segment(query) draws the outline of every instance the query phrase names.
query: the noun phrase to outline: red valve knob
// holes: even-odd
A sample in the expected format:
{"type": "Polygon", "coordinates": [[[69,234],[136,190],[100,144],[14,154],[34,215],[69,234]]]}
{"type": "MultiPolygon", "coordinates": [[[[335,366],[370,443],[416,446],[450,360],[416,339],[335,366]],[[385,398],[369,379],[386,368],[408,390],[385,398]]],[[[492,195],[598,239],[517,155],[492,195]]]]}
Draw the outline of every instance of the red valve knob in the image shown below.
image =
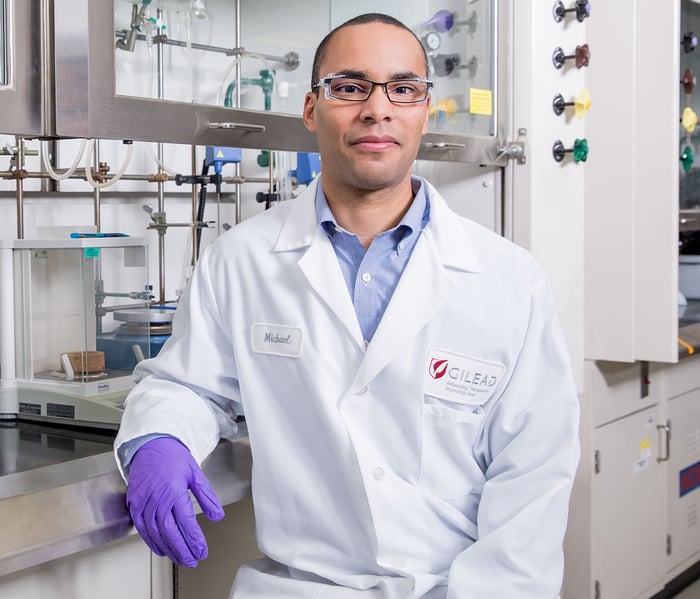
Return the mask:
{"type": "Polygon", "coordinates": [[[693,73],[690,69],[686,69],[683,75],[683,79],[679,82],[684,85],[684,90],[686,94],[692,94],[693,89],[697,82],[696,78],[693,73]]]}
{"type": "Polygon", "coordinates": [[[590,57],[590,50],[588,44],[585,44],[581,46],[577,46],[573,55],[565,55],[561,47],[555,48],[552,56],[552,60],[555,68],[560,69],[564,66],[564,62],[570,59],[574,59],[576,68],[584,67],[589,65],[590,57]]]}

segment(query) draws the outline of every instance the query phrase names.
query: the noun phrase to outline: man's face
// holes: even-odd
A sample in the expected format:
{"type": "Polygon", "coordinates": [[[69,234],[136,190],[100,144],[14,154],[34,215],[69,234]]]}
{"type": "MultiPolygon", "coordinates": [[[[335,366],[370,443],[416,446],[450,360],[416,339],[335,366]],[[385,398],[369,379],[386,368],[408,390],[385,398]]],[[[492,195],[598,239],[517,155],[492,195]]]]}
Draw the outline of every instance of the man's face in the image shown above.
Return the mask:
{"type": "MultiPolygon", "coordinates": [[[[317,94],[307,93],[304,107],[304,122],[308,130],[316,134],[321,155],[324,186],[341,187],[367,191],[396,187],[410,177],[410,168],[416,157],[422,136],[427,130],[429,102],[399,105],[390,103],[383,88],[377,86],[365,102],[353,102],[326,98],[322,87],[317,94]]],[[[378,82],[411,76],[426,77],[424,56],[419,43],[411,33],[398,27],[382,23],[371,23],[346,27],[337,32],[330,41],[319,69],[320,77],[333,73],[351,72],[355,76],[378,82]]]]}

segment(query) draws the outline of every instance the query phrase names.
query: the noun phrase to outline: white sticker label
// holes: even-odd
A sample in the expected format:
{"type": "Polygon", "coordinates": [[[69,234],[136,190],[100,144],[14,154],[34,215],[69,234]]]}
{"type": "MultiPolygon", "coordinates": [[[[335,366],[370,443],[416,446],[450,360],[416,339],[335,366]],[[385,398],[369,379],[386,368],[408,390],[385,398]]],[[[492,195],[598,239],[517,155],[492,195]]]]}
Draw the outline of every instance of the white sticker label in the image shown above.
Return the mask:
{"type": "Polygon", "coordinates": [[[503,364],[485,361],[480,359],[439,349],[433,349],[429,354],[425,378],[425,393],[437,398],[469,405],[482,405],[488,401],[499,386],[506,369],[503,364]]]}
{"type": "Polygon", "coordinates": [[[251,330],[253,351],[260,353],[298,358],[302,352],[302,330],[297,327],[260,323],[253,323],[251,330]]]}

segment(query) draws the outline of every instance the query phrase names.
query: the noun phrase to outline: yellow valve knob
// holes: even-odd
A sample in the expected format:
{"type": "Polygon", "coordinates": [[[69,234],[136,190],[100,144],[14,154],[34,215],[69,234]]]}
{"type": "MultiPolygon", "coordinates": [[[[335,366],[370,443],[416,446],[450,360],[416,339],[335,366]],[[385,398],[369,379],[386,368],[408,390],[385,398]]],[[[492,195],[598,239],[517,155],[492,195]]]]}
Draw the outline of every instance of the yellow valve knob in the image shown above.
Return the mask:
{"type": "Polygon", "coordinates": [[[577,118],[582,118],[590,107],[591,105],[590,94],[588,89],[584,88],[574,102],[574,113],[577,118]]]}
{"type": "Polygon", "coordinates": [[[686,107],[683,111],[681,121],[683,128],[689,133],[693,132],[698,121],[697,115],[691,107],[686,107]]]}
{"type": "Polygon", "coordinates": [[[558,116],[564,113],[565,107],[570,106],[574,106],[574,113],[577,118],[582,118],[591,105],[590,94],[588,89],[584,88],[574,100],[575,101],[566,102],[561,94],[555,95],[552,104],[553,111],[558,116]]]}

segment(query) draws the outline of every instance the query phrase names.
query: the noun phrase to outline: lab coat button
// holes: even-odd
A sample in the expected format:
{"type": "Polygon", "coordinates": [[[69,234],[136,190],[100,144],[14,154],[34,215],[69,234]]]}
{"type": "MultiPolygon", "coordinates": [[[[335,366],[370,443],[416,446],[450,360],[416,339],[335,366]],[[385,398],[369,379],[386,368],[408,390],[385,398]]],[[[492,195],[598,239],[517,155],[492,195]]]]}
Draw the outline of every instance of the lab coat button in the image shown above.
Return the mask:
{"type": "Polygon", "coordinates": [[[360,395],[367,393],[368,389],[368,387],[366,386],[362,386],[355,391],[355,394],[360,395]]]}
{"type": "Polygon", "coordinates": [[[383,468],[379,467],[375,468],[373,473],[374,477],[377,481],[382,481],[385,477],[385,472],[383,468]]]}

